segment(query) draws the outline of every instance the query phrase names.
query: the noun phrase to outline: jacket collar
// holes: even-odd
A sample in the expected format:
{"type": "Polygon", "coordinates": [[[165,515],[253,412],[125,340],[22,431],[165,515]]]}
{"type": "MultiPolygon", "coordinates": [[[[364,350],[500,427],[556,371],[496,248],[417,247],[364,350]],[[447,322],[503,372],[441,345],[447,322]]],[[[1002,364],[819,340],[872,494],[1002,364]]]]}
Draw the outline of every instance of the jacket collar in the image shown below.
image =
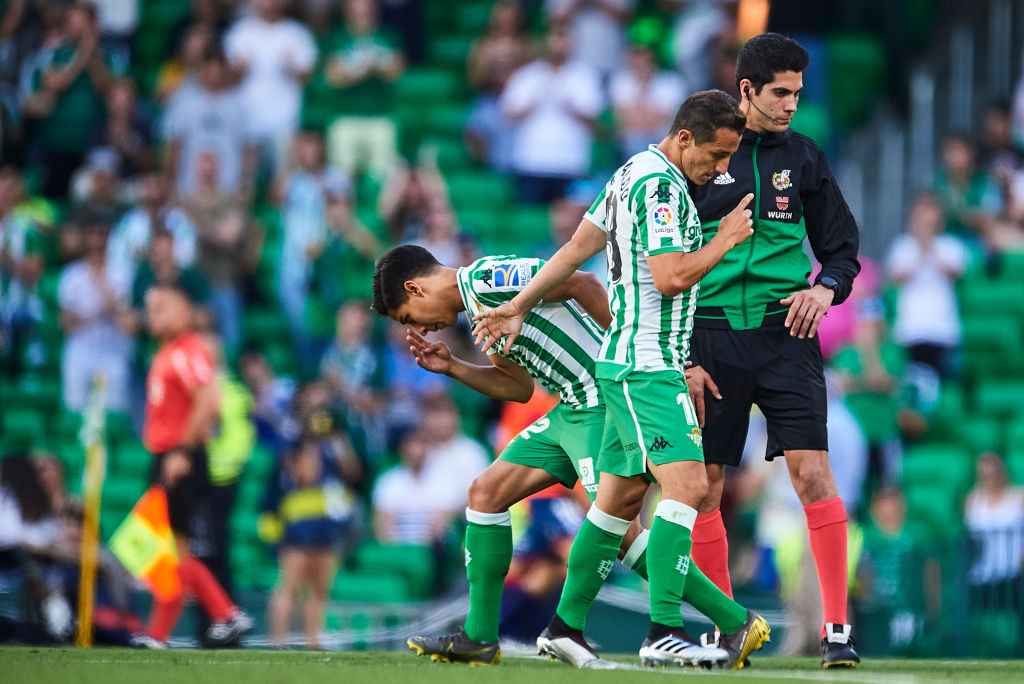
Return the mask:
{"type": "Polygon", "coordinates": [[[787,129],[781,133],[769,132],[757,132],[748,128],[744,130],[741,140],[741,144],[748,145],[752,145],[758,140],[760,140],[760,146],[771,147],[782,145],[789,141],[793,133],[791,129],[787,129]]]}

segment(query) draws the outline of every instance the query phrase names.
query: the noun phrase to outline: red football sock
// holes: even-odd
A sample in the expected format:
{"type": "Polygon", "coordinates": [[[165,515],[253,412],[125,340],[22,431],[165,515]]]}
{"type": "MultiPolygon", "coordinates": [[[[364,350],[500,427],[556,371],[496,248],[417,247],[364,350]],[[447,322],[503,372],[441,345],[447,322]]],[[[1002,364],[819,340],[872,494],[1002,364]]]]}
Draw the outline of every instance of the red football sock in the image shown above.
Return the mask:
{"type": "Polygon", "coordinates": [[[154,601],[147,630],[149,636],[160,641],[168,641],[179,618],[183,609],[185,600],[184,592],[182,592],[177,599],[164,602],[154,601]]]}
{"type": "MultiPolygon", "coordinates": [[[[837,496],[832,498],[804,506],[809,531],[811,551],[814,559],[820,585],[823,608],[824,623],[847,624],[848,576],[847,553],[847,516],[842,500],[837,496]]],[[[824,638],[824,625],[821,632],[824,638]]]]}
{"type": "Polygon", "coordinates": [[[184,589],[193,595],[211,619],[218,622],[230,619],[236,610],[234,605],[216,579],[205,565],[196,558],[189,556],[181,561],[179,565],[179,572],[184,589]]]}
{"type": "Polygon", "coordinates": [[[701,571],[723,592],[731,598],[733,597],[728,562],[728,542],[720,508],[712,512],[698,515],[691,534],[692,544],[691,557],[701,571]]]}

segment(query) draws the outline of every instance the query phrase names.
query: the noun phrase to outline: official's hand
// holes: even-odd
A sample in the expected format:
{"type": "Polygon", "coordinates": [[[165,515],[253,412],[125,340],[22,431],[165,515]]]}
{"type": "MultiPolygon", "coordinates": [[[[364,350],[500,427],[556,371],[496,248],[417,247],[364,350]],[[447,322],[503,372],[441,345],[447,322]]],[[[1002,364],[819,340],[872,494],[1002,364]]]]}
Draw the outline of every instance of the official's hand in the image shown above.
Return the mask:
{"type": "Polygon", "coordinates": [[[700,365],[690,367],[684,372],[689,393],[694,405],[699,426],[703,428],[705,424],[705,392],[710,392],[715,399],[722,400],[722,396],[717,386],[711,377],[700,365]]]}
{"type": "Polygon", "coordinates": [[[189,474],[191,470],[191,458],[184,449],[178,448],[172,450],[165,455],[163,460],[162,467],[161,478],[164,485],[169,488],[174,486],[189,474]]]}
{"type": "Polygon", "coordinates": [[[410,351],[416,360],[419,366],[430,372],[444,374],[449,373],[452,362],[452,357],[448,346],[442,342],[430,343],[410,327],[407,331],[407,340],[410,346],[410,351]]]}
{"type": "Polygon", "coordinates": [[[473,320],[476,324],[473,331],[476,345],[481,345],[485,351],[496,344],[504,337],[502,353],[507,354],[518,336],[526,316],[510,301],[496,308],[483,312],[474,317],[473,320]]]}
{"type": "Polygon", "coordinates": [[[731,248],[744,242],[753,234],[752,223],[752,211],[746,208],[754,197],[753,193],[749,193],[743,197],[735,208],[720,221],[717,233],[729,242],[731,248]]]}
{"type": "Polygon", "coordinates": [[[781,300],[780,304],[790,306],[784,325],[789,328],[791,336],[795,336],[801,339],[814,337],[822,319],[827,314],[835,295],[834,291],[829,288],[820,285],[816,285],[810,289],[797,292],[781,300]]]}

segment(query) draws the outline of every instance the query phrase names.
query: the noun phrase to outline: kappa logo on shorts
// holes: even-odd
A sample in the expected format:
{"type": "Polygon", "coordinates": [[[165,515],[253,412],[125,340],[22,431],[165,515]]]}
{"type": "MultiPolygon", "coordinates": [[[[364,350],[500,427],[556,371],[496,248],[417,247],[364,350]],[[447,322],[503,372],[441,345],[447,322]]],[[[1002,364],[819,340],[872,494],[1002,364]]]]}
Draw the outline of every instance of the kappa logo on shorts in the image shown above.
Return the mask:
{"type": "Polygon", "coordinates": [[[672,445],[666,440],[660,436],[655,438],[651,446],[649,447],[649,451],[659,451],[663,450],[667,448],[672,448],[672,445]]]}

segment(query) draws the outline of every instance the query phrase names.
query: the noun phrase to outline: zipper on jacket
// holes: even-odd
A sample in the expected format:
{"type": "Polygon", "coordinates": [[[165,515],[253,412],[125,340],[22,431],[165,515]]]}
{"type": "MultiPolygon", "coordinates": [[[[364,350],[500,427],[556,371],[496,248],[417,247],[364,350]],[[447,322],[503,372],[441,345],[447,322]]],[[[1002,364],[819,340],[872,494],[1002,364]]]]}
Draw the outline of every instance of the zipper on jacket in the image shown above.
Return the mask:
{"type": "Polygon", "coordinates": [[[756,225],[758,221],[760,190],[760,177],[757,164],[757,152],[762,136],[758,133],[753,144],[752,159],[754,178],[754,193],[752,217],[753,221],[753,233],[749,239],[750,246],[743,272],[741,284],[741,309],[744,329],[749,329],[749,311],[746,303],[747,299],[746,294],[749,269],[754,253],[754,244],[757,234],[756,225]]]}

